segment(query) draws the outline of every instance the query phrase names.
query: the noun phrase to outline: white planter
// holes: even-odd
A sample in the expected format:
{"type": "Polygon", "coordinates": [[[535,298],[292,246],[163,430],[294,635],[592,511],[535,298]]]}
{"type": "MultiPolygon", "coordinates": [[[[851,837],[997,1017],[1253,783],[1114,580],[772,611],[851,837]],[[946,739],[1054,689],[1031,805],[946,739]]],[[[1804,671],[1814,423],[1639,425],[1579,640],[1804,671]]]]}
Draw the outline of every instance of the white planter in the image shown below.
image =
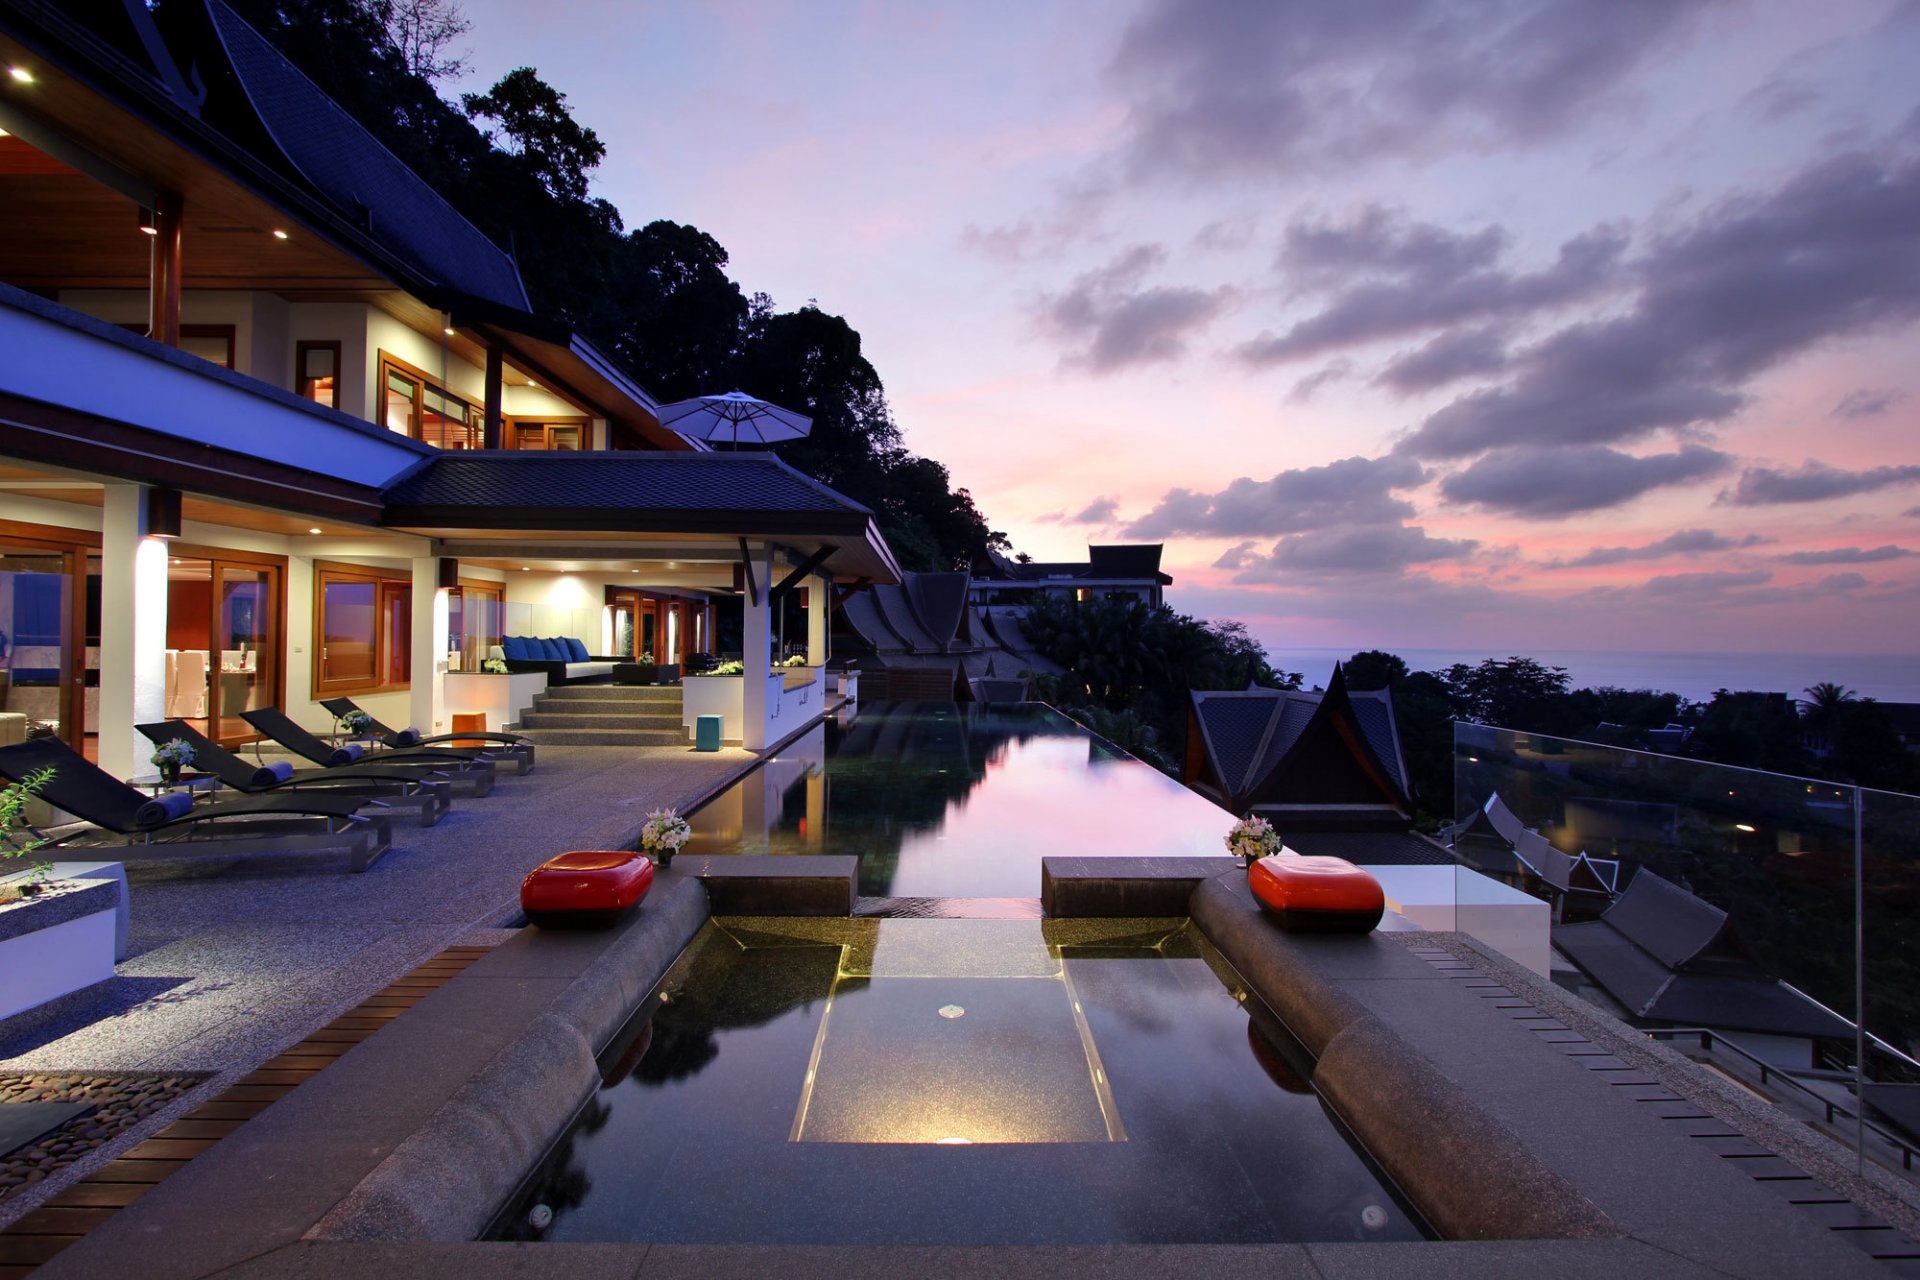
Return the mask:
{"type": "Polygon", "coordinates": [[[114,977],[118,886],[109,880],[67,881],[36,897],[0,904],[0,1020],[114,977]]]}

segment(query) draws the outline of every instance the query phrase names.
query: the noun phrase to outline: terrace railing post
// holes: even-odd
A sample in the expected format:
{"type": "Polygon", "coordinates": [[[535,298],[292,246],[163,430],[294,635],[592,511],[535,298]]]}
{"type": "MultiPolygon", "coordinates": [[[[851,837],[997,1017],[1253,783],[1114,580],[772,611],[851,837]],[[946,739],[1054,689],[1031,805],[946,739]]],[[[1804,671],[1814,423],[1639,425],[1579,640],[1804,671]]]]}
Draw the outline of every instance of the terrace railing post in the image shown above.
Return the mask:
{"type": "Polygon", "coordinates": [[[1865,1050],[1866,1046],[1864,991],[1864,957],[1865,943],[1864,918],[1863,790],[1856,784],[1853,789],[1854,897],[1854,980],[1856,1000],[1856,1064],[1855,1068],[1856,1174],[1864,1177],[1865,1050]]]}

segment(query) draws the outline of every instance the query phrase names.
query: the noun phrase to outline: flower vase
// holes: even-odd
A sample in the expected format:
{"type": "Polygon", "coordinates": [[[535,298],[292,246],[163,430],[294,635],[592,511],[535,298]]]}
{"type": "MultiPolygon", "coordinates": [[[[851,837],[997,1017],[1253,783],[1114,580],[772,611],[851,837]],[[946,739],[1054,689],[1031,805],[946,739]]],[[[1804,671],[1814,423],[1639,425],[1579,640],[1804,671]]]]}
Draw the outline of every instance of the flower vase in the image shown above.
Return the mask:
{"type": "Polygon", "coordinates": [[[160,777],[163,783],[168,786],[176,786],[180,780],[181,768],[180,764],[162,764],[159,769],[160,777]]]}
{"type": "Polygon", "coordinates": [[[669,868],[676,851],[670,848],[649,848],[645,850],[655,863],[658,868],[665,870],[669,868]]]}

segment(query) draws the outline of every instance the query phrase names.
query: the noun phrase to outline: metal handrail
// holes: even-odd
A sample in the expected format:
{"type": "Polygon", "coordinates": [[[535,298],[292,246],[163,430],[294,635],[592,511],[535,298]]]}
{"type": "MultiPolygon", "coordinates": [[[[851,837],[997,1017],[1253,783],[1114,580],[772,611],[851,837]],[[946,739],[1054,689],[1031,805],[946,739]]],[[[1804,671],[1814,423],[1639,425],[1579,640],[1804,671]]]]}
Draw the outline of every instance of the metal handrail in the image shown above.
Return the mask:
{"type": "Polygon", "coordinates": [[[1703,1049],[1716,1052],[1729,1050],[1759,1069],[1760,1083],[1767,1084],[1776,1079],[1792,1087],[1823,1108],[1826,1124],[1833,1125],[1840,1116],[1863,1125],[1877,1136],[1900,1150],[1902,1169],[1911,1173],[1914,1166],[1914,1158],[1920,1149],[1863,1115],[1861,1111],[1851,1110],[1810,1089],[1788,1072],[1767,1062],[1729,1039],[1722,1033],[1698,1027],[1643,1028],[1648,1038],[1657,1040],[1685,1036],[1697,1036],[1703,1049]]]}

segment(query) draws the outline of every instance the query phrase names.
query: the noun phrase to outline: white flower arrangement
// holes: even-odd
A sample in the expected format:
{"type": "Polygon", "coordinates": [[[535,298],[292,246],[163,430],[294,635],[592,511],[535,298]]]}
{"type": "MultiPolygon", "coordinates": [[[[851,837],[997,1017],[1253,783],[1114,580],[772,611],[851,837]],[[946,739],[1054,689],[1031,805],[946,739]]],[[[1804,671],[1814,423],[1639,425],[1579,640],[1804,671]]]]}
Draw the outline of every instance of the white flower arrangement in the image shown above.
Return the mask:
{"type": "Polygon", "coordinates": [[[192,764],[195,758],[195,747],[185,740],[172,740],[157,746],[150,757],[150,763],[164,770],[169,768],[182,769],[192,764]]]}
{"type": "Polygon", "coordinates": [[[707,674],[719,676],[734,675],[744,675],[744,663],[739,660],[722,661],[714,666],[707,674]]]}
{"type": "Polygon", "coordinates": [[[1224,839],[1230,853],[1245,860],[1249,866],[1260,858],[1283,852],[1284,847],[1281,837],[1265,818],[1249,817],[1237,822],[1224,839]]]}
{"type": "Polygon", "coordinates": [[[641,849],[661,862],[669,861],[690,838],[692,833],[690,823],[670,807],[650,812],[641,832],[641,849]]]}
{"type": "Polygon", "coordinates": [[[797,654],[787,658],[783,665],[788,668],[803,667],[807,665],[807,659],[805,655],[801,654],[797,654]]]}
{"type": "Polygon", "coordinates": [[[497,658],[489,657],[482,661],[481,669],[483,673],[494,674],[505,674],[509,672],[507,661],[503,658],[497,658]]]}

